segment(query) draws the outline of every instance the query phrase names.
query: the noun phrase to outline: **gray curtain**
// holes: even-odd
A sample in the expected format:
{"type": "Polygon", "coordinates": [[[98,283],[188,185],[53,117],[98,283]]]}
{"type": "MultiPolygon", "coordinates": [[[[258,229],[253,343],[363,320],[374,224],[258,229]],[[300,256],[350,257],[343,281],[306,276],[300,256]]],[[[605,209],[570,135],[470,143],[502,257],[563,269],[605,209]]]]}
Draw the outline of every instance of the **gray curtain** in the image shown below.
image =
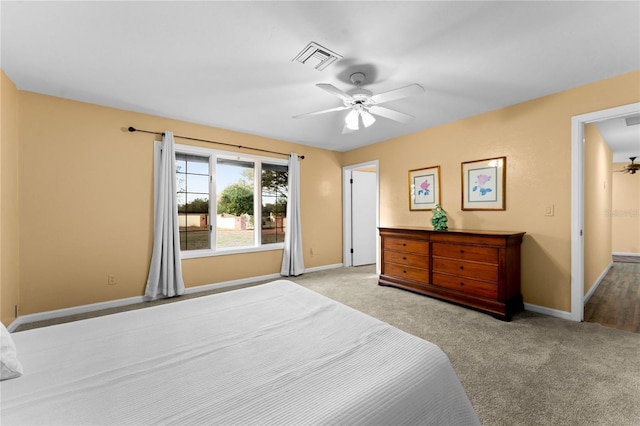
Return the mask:
{"type": "Polygon", "coordinates": [[[288,172],[288,188],[287,215],[286,217],[287,223],[285,231],[285,245],[281,270],[281,276],[297,276],[304,273],[304,267],[302,241],[300,211],[300,167],[297,153],[293,153],[289,155],[288,172]]]}
{"type": "Polygon", "coordinates": [[[145,299],[151,300],[175,296],[183,294],[185,288],[182,276],[180,256],[180,241],[178,223],[176,191],[176,173],[174,139],[172,132],[168,131],[164,133],[158,178],[155,208],[154,237],[153,249],[145,295],[145,299]]]}

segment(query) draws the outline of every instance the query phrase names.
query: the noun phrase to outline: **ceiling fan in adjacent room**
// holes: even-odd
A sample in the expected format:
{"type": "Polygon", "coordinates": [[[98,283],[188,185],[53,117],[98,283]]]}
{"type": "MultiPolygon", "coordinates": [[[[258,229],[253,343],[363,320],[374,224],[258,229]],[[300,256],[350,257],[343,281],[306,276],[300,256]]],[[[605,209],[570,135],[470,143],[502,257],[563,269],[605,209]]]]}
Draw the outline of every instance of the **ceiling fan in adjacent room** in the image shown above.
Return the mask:
{"type": "Polygon", "coordinates": [[[360,122],[365,127],[371,126],[376,120],[375,115],[406,124],[415,117],[380,105],[380,104],[418,94],[424,92],[424,88],[418,84],[413,84],[374,95],[370,90],[360,88],[366,76],[361,72],[357,72],[350,75],[350,81],[356,85],[355,89],[345,92],[330,84],[324,83],[316,84],[316,86],[340,98],[343,102],[343,106],[294,116],[293,118],[299,118],[346,110],[350,110],[345,119],[345,125],[342,132],[344,134],[360,129],[360,122]]]}
{"type": "Polygon", "coordinates": [[[631,161],[631,163],[627,165],[622,169],[621,170],[617,170],[617,172],[621,172],[631,174],[635,174],[639,169],[640,171],[640,164],[638,164],[634,163],[634,162],[637,157],[628,157],[631,161]]]}

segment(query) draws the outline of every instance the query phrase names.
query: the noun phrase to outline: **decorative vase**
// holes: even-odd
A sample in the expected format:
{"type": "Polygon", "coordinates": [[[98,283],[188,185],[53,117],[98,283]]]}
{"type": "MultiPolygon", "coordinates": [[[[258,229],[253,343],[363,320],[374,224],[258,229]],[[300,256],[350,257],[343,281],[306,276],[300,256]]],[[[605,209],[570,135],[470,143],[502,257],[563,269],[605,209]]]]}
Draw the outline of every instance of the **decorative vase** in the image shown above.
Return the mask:
{"type": "Polygon", "coordinates": [[[439,231],[444,231],[448,229],[447,222],[446,211],[438,204],[436,204],[436,208],[432,211],[433,215],[431,219],[432,227],[433,225],[434,230],[439,231]]]}

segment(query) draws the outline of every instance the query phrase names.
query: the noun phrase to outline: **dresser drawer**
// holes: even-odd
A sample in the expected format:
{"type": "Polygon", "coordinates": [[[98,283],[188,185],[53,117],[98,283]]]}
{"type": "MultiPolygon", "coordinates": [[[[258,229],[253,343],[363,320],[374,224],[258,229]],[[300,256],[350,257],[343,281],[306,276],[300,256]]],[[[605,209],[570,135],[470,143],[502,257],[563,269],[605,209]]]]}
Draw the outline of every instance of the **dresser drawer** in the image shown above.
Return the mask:
{"type": "Polygon", "coordinates": [[[434,272],[433,275],[433,285],[455,290],[479,297],[493,299],[497,298],[497,285],[464,277],[458,277],[451,275],[442,274],[434,272]]]}
{"type": "Polygon", "coordinates": [[[498,264],[498,249],[491,247],[484,247],[456,244],[440,243],[432,243],[432,255],[435,256],[453,258],[463,260],[467,260],[487,263],[498,264]]]}
{"type": "Polygon", "coordinates": [[[383,255],[385,264],[388,262],[403,265],[416,267],[421,268],[428,268],[428,256],[411,253],[393,251],[385,250],[383,255]]]}
{"type": "Polygon", "coordinates": [[[429,274],[427,269],[423,269],[412,267],[405,266],[392,263],[385,262],[383,266],[384,268],[383,273],[386,275],[399,278],[418,282],[423,283],[428,283],[429,274]]]}
{"type": "Polygon", "coordinates": [[[453,275],[472,278],[489,281],[496,282],[498,278],[498,266],[489,264],[463,261],[448,258],[432,257],[433,264],[432,268],[434,272],[441,272],[453,275]]]}
{"type": "Polygon", "coordinates": [[[383,250],[390,250],[406,252],[421,254],[426,255],[429,253],[429,246],[427,241],[422,241],[405,239],[393,238],[384,238],[383,243],[383,250]]]}

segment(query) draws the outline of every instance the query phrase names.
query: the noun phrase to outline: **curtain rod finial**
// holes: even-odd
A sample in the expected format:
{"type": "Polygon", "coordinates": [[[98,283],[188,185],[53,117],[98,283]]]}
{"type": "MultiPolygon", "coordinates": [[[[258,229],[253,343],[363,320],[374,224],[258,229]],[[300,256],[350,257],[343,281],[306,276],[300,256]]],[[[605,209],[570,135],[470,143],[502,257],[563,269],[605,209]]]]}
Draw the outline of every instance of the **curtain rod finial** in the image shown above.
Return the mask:
{"type": "Polygon", "coordinates": [[[130,126],[129,128],[128,126],[128,131],[131,132],[135,132],[136,130],[134,127],[130,126]]]}

